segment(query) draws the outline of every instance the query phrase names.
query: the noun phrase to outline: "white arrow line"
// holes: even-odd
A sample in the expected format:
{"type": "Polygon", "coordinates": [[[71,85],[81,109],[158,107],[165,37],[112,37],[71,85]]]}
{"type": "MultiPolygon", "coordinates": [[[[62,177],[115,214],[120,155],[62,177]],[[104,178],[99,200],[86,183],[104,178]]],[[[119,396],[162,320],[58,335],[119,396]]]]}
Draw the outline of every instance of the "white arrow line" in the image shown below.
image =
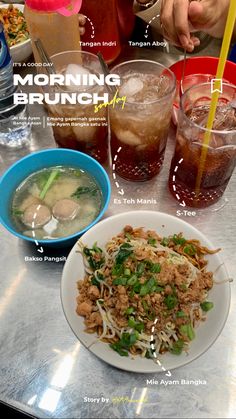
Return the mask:
{"type": "MultiPolygon", "coordinates": [[[[150,343],[151,351],[156,363],[157,363],[164,372],[166,371],[166,369],[162,364],[158,358],[157,356],[155,344],[154,331],[155,333],[155,325],[157,324],[158,320],[158,318],[155,318],[153,325],[151,329],[151,333],[150,343]]],[[[170,373],[172,372],[168,370],[168,371],[165,375],[169,377],[173,374],[170,373]]]]}
{"type": "MultiPolygon", "coordinates": [[[[175,174],[178,170],[180,165],[183,161],[183,158],[181,158],[176,166],[174,170],[174,173],[172,177],[173,186],[172,184],[173,190],[175,193],[177,200],[180,201],[180,197],[178,193],[176,193],[176,186],[175,184],[176,180],[176,176],[175,174]]],[[[186,204],[183,199],[183,201],[178,203],[183,207],[187,206],[186,205],[186,204]]]]}
{"type": "Polygon", "coordinates": [[[91,38],[94,38],[95,36],[95,29],[93,24],[91,20],[88,16],[84,15],[85,17],[89,22],[91,26],[92,30],[91,38]]]}
{"type": "Polygon", "coordinates": [[[123,196],[124,194],[124,190],[122,189],[119,191],[118,192],[119,194],[123,196]]]}
{"type": "Polygon", "coordinates": [[[113,160],[114,160],[113,164],[112,165],[113,174],[113,178],[115,182],[116,188],[121,190],[118,191],[119,194],[123,196],[124,194],[124,190],[119,188],[121,187],[120,186],[118,182],[116,180],[116,175],[115,171],[116,167],[116,163],[118,158],[118,154],[122,149],[122,147],[119,147],[117,150],[117,154],[115,155],[113,160]]]}
{"type": "Polygon", "coordinates": [[[157,15],[153,17],[152,18],[148,23],[146,27],[145,33],[144,36],[146,39],[148,36],[148,31],[150,26],[152,22],[160,16],[160,14],[157,15]]]}

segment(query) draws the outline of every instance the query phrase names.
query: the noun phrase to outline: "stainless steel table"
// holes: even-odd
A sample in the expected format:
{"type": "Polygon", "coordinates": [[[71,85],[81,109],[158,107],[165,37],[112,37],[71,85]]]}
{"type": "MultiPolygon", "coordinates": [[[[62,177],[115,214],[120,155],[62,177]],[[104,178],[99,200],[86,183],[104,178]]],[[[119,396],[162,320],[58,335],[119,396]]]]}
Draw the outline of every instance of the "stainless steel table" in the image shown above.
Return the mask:
{"type": "MultiPolygon", "coordinates": [[[[168,379],[163,373],[146,375],[124,372],[111,367],[98,359],[80,344],[71,331],[64,317],[60,300],[60,280],[64,262],[69,250],[44,250],[44,256],[62,258],[57,263],[52,261],[42,262],[33,260],[39,255],[36,247],[17,239],[1,227],[0,304],[0,400],[40,418],[189,418],[236,418],[236,330],[235,326],[236,296],[235,283],[232,284],[232,302],[229,317],[225,327],[219,338],[209,350],[198,359],[186,366],[173,371],[170,385],[160,384],[161,379],[168,379]],[[147,384],[147,380],[158,380],[159,384],[147,384]],[[192,380],[192,385],[183,384],[182,380],[192,380]]],[[[212,208],[199,212],[195,216],[181,215],[184,219],[201,230],[215,245],[223,248],[223,256],[231,277],[236,277],[236,219],[235,215],[236,201],[236,174],[234,174],[225,195],[229,202],[222,209],[212,208]]],[[[174,133],[172,132],[169,139],[163,170],[157,178],[144,184],[136,184],[119,180],[127,198],[142,198],[155,199],[157,203],[140,205],[116,203],[120,196],[112,180],[112,196],[110,206],[106,216],[116,213],[132,210],[136,208],[158,210],[175,215],[180,208],[170,195],[167,188],[168,171],[174,143],[174,133]]],[[[33,131],[33,140],[29,149],[13,152],[0,148],[1,172],[21,156],[38,149],[55,147],[51,129],[47,128],[43,129],[35,127],[33,131]]],[[[169,64],[180,57],[171,55],[165,55],[156,50],[141,50],[132,50],[133,55],[151,58],[169,64]]],[[[32,116],[45,116],[44,109],[33,105],[30,110],[32,116]]],[[[125,59],[131,56],[131,50],[124,52],[125,59]]]]}

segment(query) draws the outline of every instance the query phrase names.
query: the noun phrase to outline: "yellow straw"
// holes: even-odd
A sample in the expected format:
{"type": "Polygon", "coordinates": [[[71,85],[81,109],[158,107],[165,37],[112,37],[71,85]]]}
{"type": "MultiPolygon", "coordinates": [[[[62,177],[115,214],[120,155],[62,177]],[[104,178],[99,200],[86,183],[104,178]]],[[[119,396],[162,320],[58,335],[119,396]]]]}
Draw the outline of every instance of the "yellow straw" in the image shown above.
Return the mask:
{"type": "Polygon", "coordinates": [[[200,190],[201,182],[206,160],[211,134],[211,132],[213,125],[219,97],[220,93],[219,89],[214,91],[223,77],[227,58],[229,50],[235,22],[236,18],[236,9],[235,0],[231,0],[229,8],[223,40],[220,55],[219,61],[217,69],[216,80],[214,85],[208,118],[206,129],[204,136],[201,154],[196,183],[196,195],[198,196],[200,190]]]}

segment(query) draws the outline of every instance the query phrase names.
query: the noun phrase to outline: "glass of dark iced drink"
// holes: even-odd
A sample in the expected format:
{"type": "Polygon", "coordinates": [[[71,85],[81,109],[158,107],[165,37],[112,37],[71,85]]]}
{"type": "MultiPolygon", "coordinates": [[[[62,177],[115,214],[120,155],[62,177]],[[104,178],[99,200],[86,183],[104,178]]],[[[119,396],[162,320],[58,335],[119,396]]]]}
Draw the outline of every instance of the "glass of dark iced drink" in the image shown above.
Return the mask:
{"type": "Polygon", "coordinates": [[[206,128],[212,95],[212,83],[203,83],[205,84],[196,85],[187,90],[181,98],[180,107],[178,118],[178,127],[176,137],[176,143],[175,152],[172,160],[169,179],[169,189],[173,196],[183,205],[194,207],[203,208],[213,204],[221,198],[225,190],[233,172],[236,164],[236,86],[223,83],[222,88],[218,103],[212,130],[206,135],[206,128]]]}

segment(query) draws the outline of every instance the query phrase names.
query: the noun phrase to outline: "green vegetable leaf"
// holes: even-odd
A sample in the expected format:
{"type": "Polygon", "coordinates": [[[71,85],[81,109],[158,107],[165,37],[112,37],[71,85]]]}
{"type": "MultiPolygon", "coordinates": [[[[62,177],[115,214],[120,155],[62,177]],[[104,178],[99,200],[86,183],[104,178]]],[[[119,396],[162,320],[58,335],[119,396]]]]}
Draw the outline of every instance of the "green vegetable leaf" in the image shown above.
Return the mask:
{"type": "Polygon", "coordinates": [[[105,262],[105,258],[101,249],[96,246],[96,243],[93,247],[93,248],[84,247],[83,252],[86,257],[90,267],[94,271],[101,268],[104,264],[105,262]]]}
{"type": "Polygon", "coordinates": [[[116,257],[116,264],[119,264],[117,265],[124,263],[124,262],[133,252],[129,243],[125,243],[120,246],[119,251],[116,257]]]}
{"type": "Polygon", "coordinates": [[[59,176],[60,172],[59,170],[53,170],[49,176],[48,179],[45,184],[41,192],[40,193],[39,197],[42,201],[44,199],[47,193],[54,181],[59,176]]]}
{"type": "Polygon", "coordinates": [[[74,197],[78,199],[82,196],[85,195],[95,196],[97,194],[98,190],[99,189],[95,186],[88,187],[86,186],[81,186],[76,189],[76,191],[70,196],[73,197],[74,197]]]}
{"type": "Polygon", "coordinates": [[[119,276],[123,275],[124,271],[124,266],[121,264],[115,264],[112,268],[112,275],[115,276],[119,276]]]}
{"type": "Polygon", "coordinates": [[[24,211],[20,210],[16,208],[12,208],[12,215],[15,216],[20,216],[24,214],[24,211]]]}
{"type": "Polygon", "coordinates": [[[128,351],[123,349],[121,345],[120,346],[120,342],[115,342],[117,343],[113,343],[109,345],[109,346],[121,356],[128,356],[128,351]]]}
{"type": "Polygon", "coordinates": [[[207,312],[213,308],[214,306],[215,305],[211,302],[207,301],[203,302],[200,304],[200,305],[203,311],[207,312]]]}

